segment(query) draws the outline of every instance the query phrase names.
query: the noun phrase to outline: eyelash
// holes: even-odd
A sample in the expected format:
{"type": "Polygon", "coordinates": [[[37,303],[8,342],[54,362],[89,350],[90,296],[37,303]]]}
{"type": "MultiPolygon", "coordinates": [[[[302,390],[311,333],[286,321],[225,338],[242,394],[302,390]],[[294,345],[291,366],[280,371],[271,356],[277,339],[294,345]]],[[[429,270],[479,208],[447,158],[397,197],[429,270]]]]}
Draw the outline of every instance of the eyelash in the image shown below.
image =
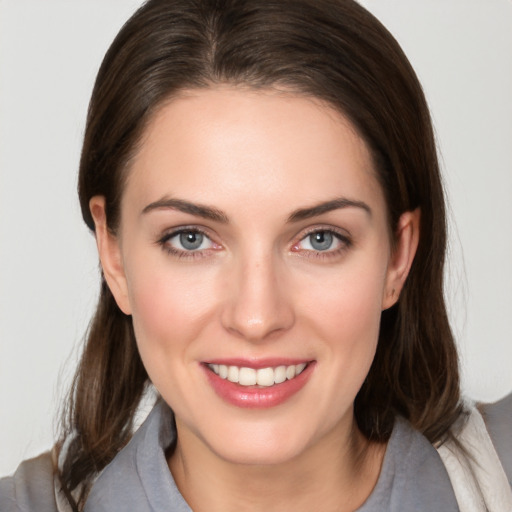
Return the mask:
{"type": "Polygon", "coordinates": [[[210,241],[213,245],[218,246],[215,242],[213,242],[207,232],[196,227],[182,227],[164,235],[157,242],[162,248],[166,252],[170,255],[178,258],[179,259],[194,259],[206,257],[213,250],[218,250],[215,248],[211,248],[199,250],[183,250],[177,249],[168,243],[172,239],[182,234],[198,234],[203,236],[210,241]]]}
{"type": "Polygon", "coordinates": [[[300,257],[311,258],[328,259],[338,257],[343,253],[352,247],[353,243],[351,239],[348,235],[337,230],[331,227],[316,227],[301,235],[301,237],[292,247],[292,252],[301,252],[300,257]],[[314,250],[302,250],[296,246],[313,235],[318,233],[328,233],[332,235],[334,239],[338,241],[341,246],[335,250],[329,249],[324,251],[314,250]]]}
{"type": "MultiPolygon", "coordinates": [[[[197,227],[188,227],[184,226],[164,235],[157,242],[168,254],[179,259],[196,259],[206,257],[213,251],[218,250],[221,246],[212,241],[207,232],[197,227]],[[193,250],[183,250],[177,249],[168,243],[169,241],[182,234],[198,234],[203,236],[211,242],[216,247],[212,248],[193,250]]],[[[328,228],[317,227],[310,230],[305,233],[301,234],[301,238],[293,244],[291,252],[300,253],[300,257],[323,259],[337,257],[350,248],[353,244],[350,237],[330,227],[328,228]],[[330,249],[323,251],[318,250],[300,249],[298,245],[312,235],[319,233],[330,233],[342,246],[334,250],[330,249]]]]}

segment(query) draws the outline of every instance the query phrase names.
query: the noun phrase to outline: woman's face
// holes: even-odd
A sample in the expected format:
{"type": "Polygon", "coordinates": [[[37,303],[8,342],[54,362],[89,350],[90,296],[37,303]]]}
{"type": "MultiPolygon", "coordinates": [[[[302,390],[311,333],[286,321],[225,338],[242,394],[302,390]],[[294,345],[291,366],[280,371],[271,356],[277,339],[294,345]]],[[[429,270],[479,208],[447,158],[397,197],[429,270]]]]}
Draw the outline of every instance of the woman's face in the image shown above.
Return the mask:
{"type": "Polygon", "coordinates": [[[92,198],[91,208],[97,224],[98,242],[106,277],[121,309],[132,316],[139,351],[151,380],[176,415],[179,437],[226,460],[247,463],[276,463],[286,461],[348,431],[353,427],[353,402],[375,356],[381,311],[394,303],[409,267],[413,235],[407,219],[401,221],[397,251],[391,251],[385,201],[366,145],[342,115],[310,98],[275,92],[254,92],[228,87],[190,91],[162,107],[147,128],[140,150],[131,164],[121,206],[121,224],[116,238],[106,232],[101,198],[92,198]]]}

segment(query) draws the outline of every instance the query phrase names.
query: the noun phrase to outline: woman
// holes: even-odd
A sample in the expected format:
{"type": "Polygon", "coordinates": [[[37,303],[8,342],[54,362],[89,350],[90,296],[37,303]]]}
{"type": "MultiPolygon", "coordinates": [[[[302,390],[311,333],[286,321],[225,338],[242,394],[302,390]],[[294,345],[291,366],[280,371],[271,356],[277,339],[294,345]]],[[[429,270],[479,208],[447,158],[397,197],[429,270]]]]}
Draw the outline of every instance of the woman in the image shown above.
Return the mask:
{"type": "Polygon", "coordinates": [[[50,456],[26,464],[0,487],[1,507],[38,507],[86,510],[270,510],[344,510],[419,510],[458,510],[455,493],[440,456],[431,445],[453,440],[463,422],[456,353],[443,301],[443,263],[446,239],[443,195],[428,110],[418,80],[395,40],[372,16],[354,2],[331,1],[227,2],[149,1],[125,25],[108,52],[99,73],[91,101],[80,167],[79,192],[84,220],[95,233],[103,271],[100,300],[73,386],[63,436],[54,453],[55,490],[50,456]],[[130,441],[135,412],[151,381],[161,397],[150,416],[130,441]]]}

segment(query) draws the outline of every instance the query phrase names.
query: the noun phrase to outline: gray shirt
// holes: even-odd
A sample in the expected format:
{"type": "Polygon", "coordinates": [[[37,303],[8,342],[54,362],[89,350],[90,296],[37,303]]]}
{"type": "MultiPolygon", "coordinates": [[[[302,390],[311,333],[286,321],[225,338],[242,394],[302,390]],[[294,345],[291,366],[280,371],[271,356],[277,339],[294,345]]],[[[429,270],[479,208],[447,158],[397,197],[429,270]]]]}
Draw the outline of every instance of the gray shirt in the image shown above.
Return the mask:
{"type": "MultiPolygon", "coordinates": [[[[165,449],[175,441],[176,435],[172,413],[164,403],[159,402],[126,446],[103,471],[96,480],[87,501],[85,512],[112,512],[132,510],[139,512],[191,512],[190,508],[178,490],[166,462],[165,449]]],[[[380,476],[372,493],[358,512],[409,511],[422,512],[442,510],[446,512],[458,510],[450,481],[440,457],[426,438],[412,428],[405,420],[399,419],[396,423],[386,451],[380,476]]],[[[22,463],[13,476],[0,480],[0,512],[24,511],[53,512],[57,511],[53,494],[53,481],[51,460],[48,453],[39,457],[22,463]]],[[[484,408],[484,417],[509,479],[512,479],[512,394],[501,402],[484,408]]]]}

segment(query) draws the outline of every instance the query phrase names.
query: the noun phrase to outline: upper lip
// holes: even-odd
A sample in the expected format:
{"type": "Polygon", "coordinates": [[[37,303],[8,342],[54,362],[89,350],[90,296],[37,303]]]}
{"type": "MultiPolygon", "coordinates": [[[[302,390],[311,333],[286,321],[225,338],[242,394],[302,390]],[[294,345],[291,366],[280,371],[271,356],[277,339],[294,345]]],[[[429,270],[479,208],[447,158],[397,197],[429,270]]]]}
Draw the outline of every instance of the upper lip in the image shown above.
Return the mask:
{"type": "Polygon", "coordinates": [[[214,364],[230,366],[244,367],[256,369],[259,369],[271,367],[288,366],[312,362],[312,360],[307,358],[294,358],[272,357],[270,358],[257,359],[235,358],[215,358],[204,361],[204,364],[214,364]]]}

